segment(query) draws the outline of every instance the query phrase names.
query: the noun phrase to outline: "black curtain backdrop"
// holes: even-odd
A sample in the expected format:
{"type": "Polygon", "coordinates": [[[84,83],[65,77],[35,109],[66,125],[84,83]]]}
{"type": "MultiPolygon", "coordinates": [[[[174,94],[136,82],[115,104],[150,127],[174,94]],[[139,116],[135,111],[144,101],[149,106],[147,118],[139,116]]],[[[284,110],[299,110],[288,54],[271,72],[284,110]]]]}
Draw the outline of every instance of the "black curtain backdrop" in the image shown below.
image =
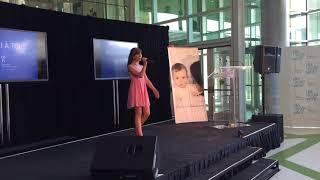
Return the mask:
{"type": "Polygon", "coordinates": [[[155,64],[149,64],[147,72],[149,78],[159,90],[161,97],[157,102],[150,91],[151,111],[151,118],[149,122],[156,122],[171,119],[168,59],[167,49],[168,43],[168,27],[133,23],[120,21],[100,19],[57,12],[4,3],[0,3],[0,27],[46,32],[47,37],[49,76],[49,82],[21,82],[9,83],[10,89],[10,103],[13,144],[29,143],[49,138],[67,136],[73,136],[80,138],[101,134],[133,126],[133,113],[126,108],[129,80],[119,80],[120,114],[120,129],[113,126],[113,81],[94,81],[93,43],[92,38],[98,38],[122,41],[137,42],[143,51],[144,56],[154,60],[155,64]]]}

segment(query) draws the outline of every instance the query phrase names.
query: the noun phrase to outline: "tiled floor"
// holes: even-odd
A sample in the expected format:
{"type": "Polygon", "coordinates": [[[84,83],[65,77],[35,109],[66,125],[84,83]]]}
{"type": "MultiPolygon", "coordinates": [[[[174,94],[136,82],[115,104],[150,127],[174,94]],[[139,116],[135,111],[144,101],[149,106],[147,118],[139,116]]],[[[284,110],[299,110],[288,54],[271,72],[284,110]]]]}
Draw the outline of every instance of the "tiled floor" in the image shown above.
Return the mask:
{"type": "Polygon", "coordinates": [[[319,172],[320,172],[320,162],[319,164],[320,158],[320,143],[318,143],[314,145],[286,159],[292,162],[296,163],[313,170],[319,172]]]}
{"type": "Polygon", "coordinates": [[[320,134],[308,134],[304,135],[300,133],[295,134],[286,134],[285,140],[282,144],[280,148],[270,151],[266,156],[270,158],[279,160],[280,166],[281,171],[272,177],[271,180],[306,180],[313,179],[320,180],[320,134]]]}
{"type": "Polygon", "coordinates": [[[272,180],[311,180],[313,179],[309,177],[292,170],[280,165],[279,167],[281,170],[270,179],[272,180]]]}

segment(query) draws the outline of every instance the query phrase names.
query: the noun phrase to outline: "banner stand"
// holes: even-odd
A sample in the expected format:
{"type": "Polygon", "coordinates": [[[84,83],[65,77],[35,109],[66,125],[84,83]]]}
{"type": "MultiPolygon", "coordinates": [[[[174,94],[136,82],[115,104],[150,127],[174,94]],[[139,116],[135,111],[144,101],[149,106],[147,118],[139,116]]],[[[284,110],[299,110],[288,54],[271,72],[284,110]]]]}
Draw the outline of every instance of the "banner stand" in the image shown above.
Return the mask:
{"type": "Polygon", "coordinates": [[[199,57],[199,53],[197,48],[183,47],[168,47],[169,63],[171,82],[172,86],[173,102],[175,118],[175,123],[203,122],[208,121],[208,117],[206,107],[204,95],[203,82],[203,78],[201,74],[201,63],[199,57]]]}

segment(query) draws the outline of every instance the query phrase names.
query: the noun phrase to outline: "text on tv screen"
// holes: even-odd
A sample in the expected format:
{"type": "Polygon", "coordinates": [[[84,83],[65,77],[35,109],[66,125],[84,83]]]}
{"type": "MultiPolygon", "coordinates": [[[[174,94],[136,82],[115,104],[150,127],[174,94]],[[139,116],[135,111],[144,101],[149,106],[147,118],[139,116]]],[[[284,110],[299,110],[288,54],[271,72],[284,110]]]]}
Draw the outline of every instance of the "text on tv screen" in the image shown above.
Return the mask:
{"type": "Polygon", "coordinates": [[[44,32],[40,32],[20,30],[4,28],[0,28],[0,81],[5,82],[12,82],[17,81],[21,82],[26,81],[43,81],[48,80],[48,69],[47,46],[47,34],[44,32]]]}

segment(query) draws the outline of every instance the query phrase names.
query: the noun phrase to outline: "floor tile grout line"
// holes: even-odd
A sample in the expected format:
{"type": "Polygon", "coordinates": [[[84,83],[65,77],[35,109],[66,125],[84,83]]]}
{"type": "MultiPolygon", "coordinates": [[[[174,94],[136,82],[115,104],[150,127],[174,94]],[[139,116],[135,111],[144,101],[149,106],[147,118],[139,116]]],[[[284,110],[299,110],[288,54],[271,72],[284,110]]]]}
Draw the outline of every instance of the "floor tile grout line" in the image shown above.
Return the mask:
{"type": "MultiPolygon", "coordinates": [[[[318,135],[313,136],[305,135],[298,135],[294,138],[305,138],[306,140],[293,146],[289,148],[279,152],[269,157],[270,158],[278,160],[280,165],[285,167],[296,172],[304,175],[311,178],[316,178],[316,179],[320,177],[320,172],[312,170],[312,169],[306,167],[287,160],[287,158],[288,158],[294,155],[307,149],[316,144],[320,143],[320,138],[317,138],[318,135]]],[[[288,138],[291,139],[293,139],[292,138],[288,138]]]]}

